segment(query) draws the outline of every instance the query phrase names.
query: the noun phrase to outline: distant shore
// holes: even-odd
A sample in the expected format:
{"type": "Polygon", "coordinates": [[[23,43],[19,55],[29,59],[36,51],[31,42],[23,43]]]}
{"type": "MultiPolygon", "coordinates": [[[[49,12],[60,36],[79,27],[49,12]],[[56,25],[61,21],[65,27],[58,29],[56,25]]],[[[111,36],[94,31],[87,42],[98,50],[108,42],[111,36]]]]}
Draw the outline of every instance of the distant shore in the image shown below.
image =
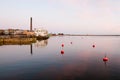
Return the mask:
{"type": "MultiPolygon", "coordinates": [[[[31,36],[27,36],[27,37],[22,35],[21,37],[20,35],[18,36],[16,35],[15,37],[7,35],[8,36],[2,36],[4,35],[0,36],[0,45],[15,45],[20,44],[18,45],[27,44],[35,43],[38,39],[41,40],[47,39],[51,36],[43,37],[39,37],[31,36]]],[[[58,36],[120,36],[120,35],[86,35],[72,34],[65,34],[63,35],[55,35],[58,36]]]]}
{"type": "Polygon", "coordinates": [[[74,34],[64,34],[64,36],[120,36],[120,35],[86,35],[82,34],[84,35],[74,34]]]}

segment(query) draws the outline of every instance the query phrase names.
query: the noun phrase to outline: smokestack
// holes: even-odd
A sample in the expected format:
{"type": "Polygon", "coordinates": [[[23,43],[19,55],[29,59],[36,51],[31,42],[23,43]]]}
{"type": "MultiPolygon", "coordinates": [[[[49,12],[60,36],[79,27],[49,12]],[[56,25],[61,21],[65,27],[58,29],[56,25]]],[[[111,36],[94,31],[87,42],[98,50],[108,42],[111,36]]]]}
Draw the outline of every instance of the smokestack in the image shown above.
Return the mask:
{"type": "Polygon", "coordinates": [[[30,31],[32,31],[32,17],[30,17],[30,31]]]}

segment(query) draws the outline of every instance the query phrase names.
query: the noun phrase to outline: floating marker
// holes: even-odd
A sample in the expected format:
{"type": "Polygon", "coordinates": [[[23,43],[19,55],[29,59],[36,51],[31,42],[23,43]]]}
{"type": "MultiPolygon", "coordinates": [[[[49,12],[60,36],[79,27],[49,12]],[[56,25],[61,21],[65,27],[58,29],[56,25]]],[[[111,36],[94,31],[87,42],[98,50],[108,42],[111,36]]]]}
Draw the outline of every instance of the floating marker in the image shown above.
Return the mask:
{"type": "Polygon", "coordinates": [[[91,46],[94,48],[95,46],[96,45],[91,46]]]}
{"type": "Polygon", "coordinates": [[[64,50],[61,50],[61,54],[64,54],[64,50]]]}
{"type": "Polygon", "coordinates": [[[63,47],[64,47],[64,44],[60,45],[63,47]]]}
{"type": "Polygon", "coordinates": [[[108,61],[108,58],[105,56],[103,59],[103,61],[108,61]]]}

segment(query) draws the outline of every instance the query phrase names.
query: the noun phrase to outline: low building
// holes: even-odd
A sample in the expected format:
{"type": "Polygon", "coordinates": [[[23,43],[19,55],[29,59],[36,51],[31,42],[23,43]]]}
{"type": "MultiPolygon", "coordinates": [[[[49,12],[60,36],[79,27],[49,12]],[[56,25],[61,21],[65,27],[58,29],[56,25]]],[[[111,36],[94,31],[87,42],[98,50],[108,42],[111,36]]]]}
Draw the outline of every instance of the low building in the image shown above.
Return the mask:
{"type": "Polygon", "coordinates": [[[9,35],[13,35],[14,33],[14,29],[8,29],[9,33],[9,35]]]}
{"type": "Polygon", "coordinates": [[[35,34],[35,32],[34,31],[24,30],[23,33],[23,35],[32,36],[36,35],[35,34]]]}
{"type": "Polygon", "coordinates": [[[4,30],[1,29],[0,31],[0,35],[3,35],[4,34],[4,30]]]}
{"type": "Polygon", "coordinates": [[[47,36],[48,35],[48,31],[46,29],[40,28],[35,28],[34,31],[36,36],[47,36]]]}
{"type": "Polygon", "coordinates": [[[7,35],[9,35],[9,30],[7,28],[5,31],[4,29],[4,34],[7,35]]]}
{"type": "Polygon", "coordinates": [[[58,33],[58,35],[65,35],[62,33],[58,33]]]}
{"type": "Polygon", "coordinates": [[[23,34],[23,30],[17,29],[14,30],[14,35],[22,35],[23,34]]]}

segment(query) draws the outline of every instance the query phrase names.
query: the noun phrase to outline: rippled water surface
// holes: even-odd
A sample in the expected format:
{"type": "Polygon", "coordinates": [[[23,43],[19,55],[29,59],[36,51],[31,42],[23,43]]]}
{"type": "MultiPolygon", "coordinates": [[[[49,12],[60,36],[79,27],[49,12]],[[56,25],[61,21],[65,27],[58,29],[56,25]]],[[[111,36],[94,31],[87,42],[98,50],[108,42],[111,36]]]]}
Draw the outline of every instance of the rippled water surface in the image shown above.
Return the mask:
{"type": "Polygon", "coordinates": [[[120,37],[118,36],[58,36],[54,37],[51,37],[47,40],[37,41],[37,42],[30,45],[4,45],[0,46],[0,80],[120,80],[120,37]],[[108,61],[102,61],[105,56],[108,58],[108,61]],[[61,50],[65,51],[63,52],[65,53],[61,53],[61,50]],[[61,44],[64,44],[64,47],[61,46],[61,44]],[[92,46],[95,45],[95,47],[92,46]]]}

